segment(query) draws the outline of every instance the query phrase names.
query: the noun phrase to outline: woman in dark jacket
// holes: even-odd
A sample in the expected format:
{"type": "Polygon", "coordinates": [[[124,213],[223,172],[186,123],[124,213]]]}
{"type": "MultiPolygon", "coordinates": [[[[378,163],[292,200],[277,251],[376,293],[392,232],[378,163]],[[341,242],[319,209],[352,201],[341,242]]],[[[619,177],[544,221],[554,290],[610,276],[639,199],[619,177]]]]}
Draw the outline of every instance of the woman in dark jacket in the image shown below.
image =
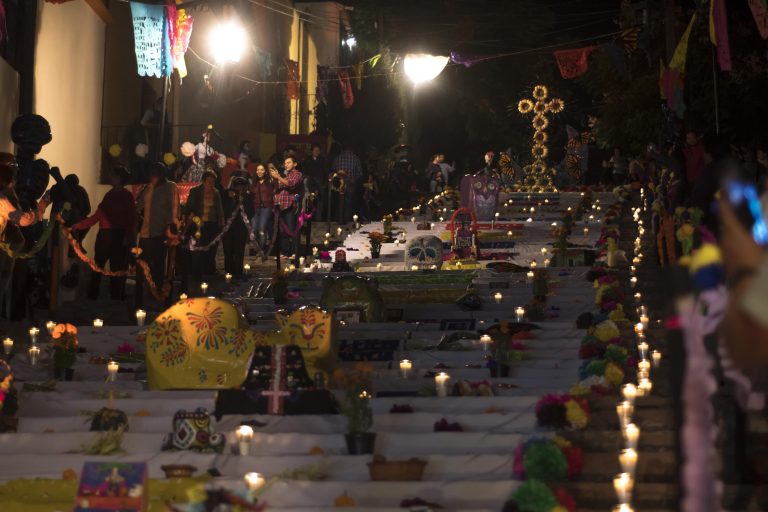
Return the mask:
{"type": "MultiPolygon", "coordinates": [[[[224,213],[220,195],[215,186],[217,175],[212,171],[204,171],[202,178],[202,184],[190,190],[185,212],[188,218],[195,224],[199,223],[199,231],[200,235],[197,241],[197,246],[204,246],[210,244],[218,235],[224,225],[224,213]]],[[[191,259],[192,266],[191,270],[192,276],[197,279],[202,279],[203,274],[212,275],[216,273],[215,259],[217,250],[217,243],[205,251],[193,251],[191,259]]]]}
{"type": "MultiPolygon", "coordinates": [[[[274,205],[274,183],[272,179],[263,164],[259,164],[256,169],[256,175],[250,189],[254,213],[251,219],[251,226],[263,251],[267,250],[267,235],[270,231],[269,226],[272,218],[274,205]]],[[[269,163],[270,168],[274,168],[274,164],[269,163]]],[[[265,252],[262,257],[267,257],[265,252]]]]}
{"type": "Polygon", "coordinates": [[[245,247],[249,237],[249,232],[243,220],[244,216],[250,220],[253,216],[253,202],[248,190],[248,181],[241,177],[234,177],[230,182],[230,186],[224,198],[224,211],[225,219],[229,221],[236,209],[242,204],[245,216],[239,212],[235,216],[230,228],[223,237],[224,262],[225,272],[239,278],[243,274],[244,255],[245,247]]]}

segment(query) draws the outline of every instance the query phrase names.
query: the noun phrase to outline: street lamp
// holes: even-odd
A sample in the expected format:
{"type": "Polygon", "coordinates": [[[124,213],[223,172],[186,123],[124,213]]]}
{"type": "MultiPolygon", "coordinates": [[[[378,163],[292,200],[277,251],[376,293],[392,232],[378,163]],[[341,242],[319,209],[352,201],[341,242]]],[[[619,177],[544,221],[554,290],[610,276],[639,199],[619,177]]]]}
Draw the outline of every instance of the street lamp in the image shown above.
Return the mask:
{"type": "Polygon", "coordinates": [[[449,61],[449,57],[443,56],[437,56],[426,54],[407,54],[404,60],[404,70],[409,79],[416,85],[430,81],[437,77],[442,71],[449,61]]]}
{"type": "Polygon", "coordinates": [[[247,42],[247,38],[245,30],[240,24],[233,20],[229,20],[214,27],[210,34],[209,42],[211,51],[217,63],[235,62],[239,62],[245,48],[247,42]]]}

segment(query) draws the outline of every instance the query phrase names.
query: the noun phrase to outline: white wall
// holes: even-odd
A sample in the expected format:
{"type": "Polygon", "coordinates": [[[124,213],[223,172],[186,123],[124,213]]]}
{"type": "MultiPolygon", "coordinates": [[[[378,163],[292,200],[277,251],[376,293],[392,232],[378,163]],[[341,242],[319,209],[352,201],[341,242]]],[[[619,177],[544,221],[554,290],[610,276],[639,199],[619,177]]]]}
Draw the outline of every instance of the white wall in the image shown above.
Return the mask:
{"type": "MultiPolygon", "coordinates": [[[[71,173],[78,175],[81,184],[88,192],[94,209],[108,188],[98,184],[100,164],[100,143],[105,37],[105,24],[84,1],[77,1],[55,4],[38,0],[39,11],[35,65],[34,110],[50,122],[53,138],[52,142],[45,146],[39,156],[47,160],[51,166],[58,166],[64,176],[71,173]]],[[[85,246],[92,247],[95,229],[91,230],[85,246]]]]}
{"type": "Polygon", "coordinates": [[[13,145],[10,135],[10,131],[11,125],[17,114],[19,99],[19,78],[16,72],[4,59],[0,58],[0,91],[3,91],[0,95],[0,151],[5,152],[14,152],[13,145]]]}

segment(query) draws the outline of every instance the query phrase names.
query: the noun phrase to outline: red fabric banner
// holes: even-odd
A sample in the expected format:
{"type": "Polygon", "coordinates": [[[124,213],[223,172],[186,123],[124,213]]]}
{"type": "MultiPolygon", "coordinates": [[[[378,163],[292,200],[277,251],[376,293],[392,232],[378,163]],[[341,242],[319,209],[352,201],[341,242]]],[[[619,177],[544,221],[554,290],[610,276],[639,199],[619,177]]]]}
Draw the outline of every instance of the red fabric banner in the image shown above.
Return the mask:
{"type": "Polygon", "coordinates": [[[339,69],[338,72],[338,77],[341,89],[343,104],[345,109],[351,108],[354,103],[354,96],[349,74],[348,70],[343,70],[339,69]]]}
{"type": "Polygon", "coordinates": [[[588,57],[598,46],[589,46],[584,48],[561,50],[553,52],[559,68],[561,76],[565,79],[572,79],[582,75],[588,70],[588,57]]]}
{"type": "Polygon", "coordinates": [[[763,39],[768,39],[768,9],[765,0],[747,0],[758,28],[760,34],[763,39]]]}
{"type": "Polygon", "coordinates": [[[300,95],[299,88],[299,62],[287,59],[286,60],[286,65],[288,78],[287,89],[289,99],[294,100],[298,99],[300,95]]]}
{"type": "Polygon", "coordinates": [[[716,37],[717,60],[722,71],[731,71],[732,67],[727,21],[726,7],[724,0],[712,0],[712,18],[711,23],[713,24],[716,37]]]}

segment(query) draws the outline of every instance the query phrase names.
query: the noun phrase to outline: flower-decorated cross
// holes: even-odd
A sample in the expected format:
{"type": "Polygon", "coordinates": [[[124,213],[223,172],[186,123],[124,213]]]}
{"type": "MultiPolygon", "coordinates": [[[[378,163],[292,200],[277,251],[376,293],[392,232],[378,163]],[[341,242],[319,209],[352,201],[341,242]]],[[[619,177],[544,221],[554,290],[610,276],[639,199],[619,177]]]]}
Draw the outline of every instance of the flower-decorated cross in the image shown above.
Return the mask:
{"type": "Polygon", "coordinates": [[[545,160],[548,153],[546,143],[548,139],[546,132],[549,122],[548,114],[557,114],[563,111],[565,106],[563,100],[556,98],[548,100],[548,89],[542,85],[536,85],[533,90],[533,100],[527,99],[520,100],[518,104],[518,110],[521,114],[526,115],[533,113],[532,125],[534,130],[531,152],[534,159],[532,163],[524,167],[526,174],[520,190],[528,192],[556,192],[553,182],[554,171],[547,167],[545,160]]]}

